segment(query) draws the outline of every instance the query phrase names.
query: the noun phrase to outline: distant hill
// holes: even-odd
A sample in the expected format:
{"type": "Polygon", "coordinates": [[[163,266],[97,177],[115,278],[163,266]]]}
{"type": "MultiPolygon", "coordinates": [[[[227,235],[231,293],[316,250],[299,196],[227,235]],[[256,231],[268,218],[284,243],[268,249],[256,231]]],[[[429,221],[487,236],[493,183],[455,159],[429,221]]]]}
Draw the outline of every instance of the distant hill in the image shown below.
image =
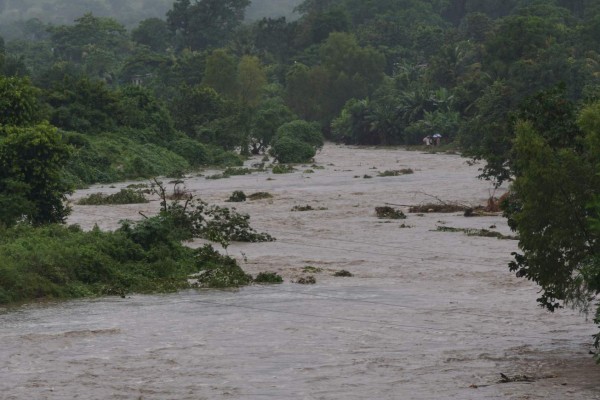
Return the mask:
{"type": "MultiPolygon", "coordinates": [[[[152,17],[164,18],[167,12],[172,6],[173,0],[88,0],[0,0],[0,24],[8,24],[33,18],[38,18],[44,22],[56,24],[69,24],[87,12],[91,12],[98,16],[107,16],[112,17],[129,27],[135,26],[141,20],[152,17]]],[[[251,21],[266,17],[274,17],[285,16],[293,19],[293,10],[303,0],[253,0],[247,11],[247,18],[251,21]]]]}

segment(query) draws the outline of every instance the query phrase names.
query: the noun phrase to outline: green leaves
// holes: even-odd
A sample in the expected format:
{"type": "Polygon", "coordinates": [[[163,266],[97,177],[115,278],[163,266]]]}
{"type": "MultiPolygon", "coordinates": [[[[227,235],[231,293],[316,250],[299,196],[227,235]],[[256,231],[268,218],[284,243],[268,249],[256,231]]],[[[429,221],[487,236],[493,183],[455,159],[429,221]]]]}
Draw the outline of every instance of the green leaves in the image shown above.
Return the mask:
{"type": "Polygon", "coordinates": [[[16,125],[20,126],[31,125],[40,121],[40,109],[38,101],[38,97],[40,93],[38,89],[32,86],[27,78],[5,77],[0,77],[0,125],[16,125]]]}
{"type": "Polygon", "coordinates": [[[0,195],[6,198],[19,198],[24,202],[17,207],[11,206],[12,212],[5,211],[3,218],[0,222],[6,225],[11,225],[21,219],[25,219],[37,224],[63,222],[69,211],[68,207],[64,205],[65,196],[72,188],[62,180],[62,172],[71,153],[71,148],[62,142],[61,136],[54,127],[45,123],[30,127],[3,127],[0,140],[0,195]]]}
{"type": "Polygon", "coordinates": [[[188,0],[176,0],[172,9],[167,12],[167,22],[172,32],[180,36],[182,47],[189,47],[194,50],[201,50],[223,46],[243,20],[246,7],[250,4],[250,0],[197,0],[192,3],[188,0]]]}
{"type": "Polygon", "coordinates": [[[519,245],[521,252],[509,266],[519,276],[535,281],[542,287],[542,293],[538,301],[552,311],[563,301],[576,305],[585,304],[588,290],[596,292],[600,289],[595,283],[599,278],[590,273],[589,260],[598,256],[600,249],[598,241],[600,232],[594,230],[594,226],[589,223],[590,210],[588,206],[600,193],[600,175],[598,177],[595,150],[589,147],[579,147],[572,142],[569,147],[560,146],[552,134],[541,134],[534,127],[534,122],[522,121],[516,124],[513,170],[516,174],[511,190],[512,195],[505,210],[511,227],[519,233],[519,245]]]}

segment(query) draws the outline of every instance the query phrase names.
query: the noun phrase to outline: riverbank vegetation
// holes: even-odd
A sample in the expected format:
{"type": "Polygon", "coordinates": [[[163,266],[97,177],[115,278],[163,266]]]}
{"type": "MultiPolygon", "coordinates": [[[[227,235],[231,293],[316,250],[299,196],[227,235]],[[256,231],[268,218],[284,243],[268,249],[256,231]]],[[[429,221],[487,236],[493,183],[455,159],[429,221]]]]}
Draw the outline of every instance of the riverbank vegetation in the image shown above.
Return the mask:
{"type": "MultiPolygon", "coordinates": [[[[96,8],[87,8],[69,21],[16,18],[0,43],[0,218],[5,238],[23,242],[18,230],[63,222],[70,211],[63,200],[72,189],[99,182],[152,177],[159,175],[178,177],[188,170],[208,165],[239,166],[248,154],[271,154],[278,163],[272,172],[294,171],[288,163],[308,163],[327,139],[352,145],[421,145],[423,137],[441,135],[440,143],[482,162],[482,177],[511,188],[502,208],[520,242],[509,269],[541,285],[540,303],[551,311],[568,303],[585,311],[600,310],[593,300],[600,292],[600,183],[599,179],[600,129],[600,8],[595,1],[535,0],[472,1],[404,0],[358,1],[354,0],[300,1],[294,19],[268,17],[249,23],[245,18],[250,0],[177,0],[163,4],[165,13],[125,24],[96,8]]],[[[0,7],[31,18],[52,11],[62,15],[59,1],[47,0],[36,15],[30,2],[5,2],[0,7]]],[[[122,15],[136,15],[133,2],[117,11],[122,15]]],[[[114,2],[98,1],[97,6],[116,13],[114,2]]],[[[45,227],[38,234],[47,236],[51,230],[70,232],[69,228],[45,227]]],[[[109,235],[126,235],[127,227],[109,235]]],[[[89,233],[73,232],[80,239],[89,233]]]]}
{"type": "MultiPolygon", "coordinates": [[[[59,299],[106,295],[125,295],[131,293],[167,292],[192,287],[213,287],[218,288],[243,286],[253,282],[254,278],[244,272],[235,259],[219,253],[209,243],[196,250],[184,245],[183,241],[199,238],[206,239],[227,247],[231,241],[257,242],[274,240],[270,235],[256,232],[249,224],[249,217],[230,209],[208,205],[202,201],[189,198],[184,202],[175,201],[169,202],[163,196],[160,214],[137,222],[123,221],[115,232],[104,232],[97,228],[87,232],[74,225],[49,224],[38,227],[25,223],[20,223],[0,231],[0,305],[42,299],[59,299]]],[[[257,282],[266,283],[262,275],[257,282]]]]}

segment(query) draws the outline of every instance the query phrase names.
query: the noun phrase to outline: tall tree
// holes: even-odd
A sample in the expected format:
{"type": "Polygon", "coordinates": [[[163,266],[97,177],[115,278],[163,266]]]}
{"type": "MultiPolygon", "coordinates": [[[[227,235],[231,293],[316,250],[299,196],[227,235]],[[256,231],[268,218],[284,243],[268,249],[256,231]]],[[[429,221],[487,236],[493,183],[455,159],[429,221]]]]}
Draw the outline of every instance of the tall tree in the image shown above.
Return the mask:
{"type": "Polygon", "coordinates": [[[180,46],[196,50],[220,47],[227,43],[234,31],[244,20],[245,11],[251,0],[195,0],[192,4],[191,0],[176,0],[172,9],[167,12],[167,22],[172,32],[179,36],[181,40],[180,46]]]}

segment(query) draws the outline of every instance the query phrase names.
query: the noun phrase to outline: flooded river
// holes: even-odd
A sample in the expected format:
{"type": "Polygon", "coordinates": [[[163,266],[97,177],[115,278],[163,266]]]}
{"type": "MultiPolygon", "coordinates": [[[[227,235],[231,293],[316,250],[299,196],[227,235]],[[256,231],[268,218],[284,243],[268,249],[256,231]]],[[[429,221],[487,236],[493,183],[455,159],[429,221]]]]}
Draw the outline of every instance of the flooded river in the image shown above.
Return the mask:
{"type": "MultiPolygon", "coordinates": [[[[476,179],[478,166],[469,166],[460,156],[327,145],[317,156],[317,166],[305,166],[290,174],[257,173],[217,180],[196,177],[186,180],[187,188],[209,203],[223,204],[234,190],[271,192],[273,198],[236,204],[238,210],[251,214],[253,226],[278,238],[275,243],[233,244],[228,250],[248,272],[275,271],[284,276],[285,284],[273,286],[253,286],[234,291],[193,290],[167,295],[108,298],[26,306],[0,312],[0,399],[600,399],[600,369],[589,355],[595,326],[573,310],[562,310],[552,315],[536,306],[537,288],[529,282],[514,278],[506,266],[517,241],[437,231],[437,227],[488,229],[511,234],[500,216],[465,218],[460,213],[411,215],[405,220],[389,221],[377,219],[374,207],[392,204],[406,212],[406,205],[442,200],[481,205],[492,192],[490,185],[476,179]],[[415,174],[380,178],[377,172],[412,168],[415,174]],[[292,283],[307,274],[317,278],[315,286],[292,283]],[[334,271],[349,270],[354,277],[333,277],[334,271]],[[291,211],[294,206],[311,205],[313,211],[291,211]],[[501,383],[501,372],[517,382],[501,383]],[[319,269],[311,274],[302,271],[307,265],[319,269]]],[[[116,227],[119,220],[157,212],[158,202],[148,204],[104,207],[76,206],[70,221],[89,229],[95,224],[107,230],[116,227]]],[[[118,191],[123,184],[116,187],[96,187],[74,194],[74,199],[99,191],[118,191]]]]}

